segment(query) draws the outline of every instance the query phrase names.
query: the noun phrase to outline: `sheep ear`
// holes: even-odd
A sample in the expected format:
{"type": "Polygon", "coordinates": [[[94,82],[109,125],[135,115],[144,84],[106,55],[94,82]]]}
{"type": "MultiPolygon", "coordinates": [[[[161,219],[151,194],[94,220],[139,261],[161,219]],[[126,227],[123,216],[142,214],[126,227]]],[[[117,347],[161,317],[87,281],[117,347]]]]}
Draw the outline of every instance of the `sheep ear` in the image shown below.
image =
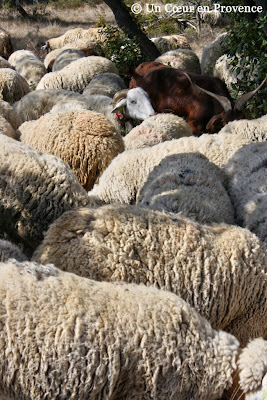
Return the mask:
{"type": "Polygon", "coordinates": [[[267,86],[267,76],[260,85],[254,90],[240,96],[236,101],[234,109],[241,111],[244,107],[247,101],[259,91],[262,87],[267,86]]]}
{"type": "Polygon", "coordinates": [[[220,103],[224,110],[226,112],[230,110],[232,110],[232,106],[231,102],[227,97],[216,94],[206,90],[193,83],[191,79],[187,73],[183,72],[186,75],[190,82],[193,87],[198,94],[202,94],[200,93],[203,92],[209,95],[214,98],[220,103]]]}
{"type": "Polygon", "coordinates": [[[128,99],[124,98],[120,100],[113,109],[112,112],[113,113],[117,113],[115,112],[121,111],[122,108],[126,106],[127,102],[127,100],[128,99]]]}

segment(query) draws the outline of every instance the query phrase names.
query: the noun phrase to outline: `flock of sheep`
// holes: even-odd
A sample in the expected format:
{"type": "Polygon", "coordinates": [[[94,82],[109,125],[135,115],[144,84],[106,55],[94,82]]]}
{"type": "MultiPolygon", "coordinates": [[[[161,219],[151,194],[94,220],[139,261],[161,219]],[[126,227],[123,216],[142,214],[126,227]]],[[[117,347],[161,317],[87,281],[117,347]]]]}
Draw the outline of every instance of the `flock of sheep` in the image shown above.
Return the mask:
{"type": "MultiPolygon", "coordinates": [[[[184,119],[174,114],[157,114],[149,117],[122,136],[123,124],[113,112],[113,96],[126,87],[112,61],[97,55],[93,47],[102,37],[97,28],[83,29],[78,28],[47,41],[48,53],[44,62],[28,50],[13,51],[8,33],[0,31],[0,263],[0,400],[86,400],[212,400],[225,399],[266,400],[267,386],[267,116],[252,120],[243,119],[229,123],[218,133],[195,137],[184,119]]],[[[184,37],[175,36],[153,39],[162,53],[157,61],[194,73],[216,73],[216,64],[222,53],[219,39],[204,49],[201,63],[184,37]]]]}

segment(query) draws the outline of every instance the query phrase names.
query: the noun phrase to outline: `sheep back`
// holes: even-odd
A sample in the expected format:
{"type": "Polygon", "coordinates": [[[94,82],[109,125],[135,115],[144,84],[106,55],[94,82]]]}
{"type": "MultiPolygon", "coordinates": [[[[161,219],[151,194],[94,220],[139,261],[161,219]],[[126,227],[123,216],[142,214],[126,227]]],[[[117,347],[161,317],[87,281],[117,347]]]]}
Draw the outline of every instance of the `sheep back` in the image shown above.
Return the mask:
{"type": "Polygon", "coordinates": [[[12,104],[21,99],[25,95],[30,92],[30,88],[26,80],[14,70],[9,68],[0,68],[0,99],[8,102],[12,104]]]}

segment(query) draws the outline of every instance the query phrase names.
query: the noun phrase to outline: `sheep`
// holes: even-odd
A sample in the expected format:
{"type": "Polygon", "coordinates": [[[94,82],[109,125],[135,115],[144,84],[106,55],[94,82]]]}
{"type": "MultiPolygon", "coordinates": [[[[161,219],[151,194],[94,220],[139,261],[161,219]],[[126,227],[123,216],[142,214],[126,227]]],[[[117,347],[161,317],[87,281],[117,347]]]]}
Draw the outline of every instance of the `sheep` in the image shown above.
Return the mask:
{"type": "Polygon", "coordinates": [[[14,69],[6,59],[0,56],[0,68],[9,68],[14,69]]]}
{"type": "Polygon", "coordinates": [[[232,58],[227,55],[228,54],[223,54],[222,56],[217,59],[213,70],[213,74],[214,76],[219,78],[224,81],[231,95],[234,95],[235,93],[233,89],[233,85],[237,84],[238,77],[237,73],[231,69],[230,63],[232,58]]]}
{"type": "Polygon", "coordinates": [[[145,147],[152,146],[161,142],[169,140],[176,139],[183,136],[191,136],[192,132],[189,126],[184,119],[175,115],[171,114],[163,114],[160,113],[153,116],[146,118],[143,122],[132,129],[124,138],[125,149],[128,150],[132,149],[145,147]]]}
{"type": "Polygon", "coordinates": [[[165,158],[153,170],[149,175],[144,185],[137,194],[136,204],[148,208],[176,214],[181,213],[185,216],[204,224],[218,223],[223,222],[229,224],[235,224],[235,219],[234,210],[226,190],[223,184],[226,180],[220,169],[206,159],[206,157],[199,153],[181,153],[172,155],[165,158]]]}
{"type": "Polygon", "coordinates": [[[223,224],[216,224],[209,226],[201,225],[183,216],[172,215],[134,205],[113,205],[89,208],[88,207],[66,212],[49,227],[41,244],[34,252],[32,260],[42,264],[53,263],[56,267],[91,279],[109,281],[124,281],[130,283],[144,284],[173,292],[181,297],[199,312],[203,316],[209,320],[213,328],[226,330],[233,334],[244,344],[250,339],[260,336],[267,338],[267,249],[253,233],[240,227],[223,224]]]}
{"type": "Polygon", "coordinates": [[[260,388],[265,371],[267,342],[259,338],[241,350],[238,340],[229,333],[212,329],[209,323],[179,297],[168,292],[133,284],[98,282],[60,271],[51,265],[44,266],[33,263],[12,260],[0,264],[1,286],[1,325],[0,368],[1,374],[0,395],[11,400],[39,400],[59,398],[63,400],[94,399],[116,400],[187,399],[210,400],[218,399],[233,383],[233,374],[239,374],[242,386],[249,395],[251,390],[260,388]]]}
{"type": "Polygon", "coordinates": [[[107,72],[98,75],[93,78],[90,82],[88,86],[84,89],[83,94],[90,95],[98,94],[107,96],[113,98],[116,92],[126,88],[126,87],[122,78],[116,74],[107,72]]]}
{"type": "Polygon", "coordinates": [[[263,115],[262,117],[255,119],[250,120],[246,119],[235,121],[230,122],[221,129],[221,133],[228,132],[226,133],[238,134],[241,132],[244,137],[250,138],[257,141],[267,141],[267,115],[263,115]]]}
{"type": "Polygon", "coordinates": [[[16,139],[18,138],[17,135],[14,130],[10,123],[2,116],[0,114],[0,133],[12,138],[16,139]]]}
{"type": "Polygon", "coordinates": [[[161,53],[165,53],[168,51],[178,49],[191,49],[191,48],[185,36],[181,35],[170,35],[166,36],[151,38],[151,40],[156,46],[160,52],[161,53]]]}
{"type": "Polygon", "coordinates": [[[20,248],[16,245],[7,240],[0,239],[0,261],[3,262],[4,262],[11,258],[15,259],[19,261],[27,261],[27,257],[23,254],[20,248]]]}
{"type": "Polygon", "coordinates": [[[88,197],[86,191],[79,183],[76,177],[69,167],[59,158],[49,154],[40,153],[29,146],[4,135],[0,135],[0,233],[7,233],[11,239],[17,243],[21,243],[33,250],[41,241],[44,232],[53,221],[65,211],[76,207],[80,207],[88,204],[88,197]]]}
{"type": "Polygon", "coordinates": [[[101,177],[98,184],[94,185],[93,189],[89,193],[105,203],[115,202],[124,203],[134,203],[138,191],[143,186],[154,167],[160,163],[163,158],[172,154],[194,152],[199,152],[208,158],[209,161],[220,167],[226,163],[237,150],[243,146],[252,142],[253,140],[242,136],[241,134],[237,135],[231,134],[226,132],[221,134],[204,134],[200,137],[191,136],[164,142],[148,148],[128,150],[118,155],[104,172],[101,177]]]}
{"type": "Polygon", "coordinates": [[[87,86],[94,76],[104,72],[112,72],[118,74],[117,68],[115,66],[113,62],[103,57],[95,56],[89,56],[77,60],[68,65],[61,70],[56,72],[52,72],[43,76],[36,88],[37,90],[42,89],[65,89],[77,92],[82,93],[86,86],[87,86]]]}
{"type": "Polygon", "coordinates": [[[229,178],[228,192],[234,206],[236,213],[237,223],[247,228],[257,235],[262,240],[267,242],[267,166],[267,141],[252,143],[239,149],[228,162],[224,168],[229,178]]]}
{"type": "Polygon", "coordinates": [[[35,88],[41,79],[47,72],[47,71],[43,63],[32,51],[26,50],[18,50],[11,54],[8,60],[12,67],[14,67],[17,72],[26,80],[30,87],[35,88]]]}
{"type": "Polygon", "coordinates": [[[62,35],[56,38],[52,38],[47,41],[46,40],[46,45],[49,50],[54,50],[60,48],[61,48],[66,45],[72,44],[78,40],[76,39],[81,39],[85,38],[95,43],[103,39],[101,33],[101,29],[99,28],[93,28],[85,29],[79,28],[76,28],[69,30],[62,35]]]}
{"type": "Polygon", "coordinates": [[[9,68],[0,68],[0,99],[8,102],[12,104],[21,99],[25,95],[31,91],[29,86],[26,80],[14,70],[9,68]]]}
{"type": "Polygon", "coordinates": [[[0,100],[0,115],[4,117],[11,125],[14,130],[15,130],[20,126],[22,122],[18,114],[14,109],[9,103],[2,100],[0,100]]]}
{"type": "Polygon", "coordinates": [[[175,68],[198,74],[201,74],[201,70],[200,63],[198,57],[192,50],[186,49],[179,49],[175,50],[171,50],[163,54],[154,60],[157,62],[159,62],[172,67],[175,68]]]}
{"type": "Polygon", "coordinates": [[[0,29],[0,56],[6,59],[8,59],[11,54],[14,50],[10,35],[8,32],[1,28],[0,29]]]}
{"type": "Polygon", "coordinates": [[[114,126],[102,115],[98,113],[86,110],[79,110],[75,111],[71,110],[64,113],[47,114],[34,121],[24,122],[18,130],[21,142],[25,143],[40,151],[52,154],[61,158],[64,162],[70,166],[81,184],[86,190],[90,190],[114,157],[120,152],[124,151],[124,144],[121,135],[117,133],[114,126]]]}
{"type": "Polygon", "coordinates": [[[215,66],[215,64],[219,57],[223,56],[222,42],[226,39],[227,33],[222,33],[224,34],[219,35],[214,41],[204,46],[201,59],[201,70],[203,74],[212,75],[213,75],[213,71],[215,66]]]}
{"type": "Polygon", "coordinates": [[[54,72],[60,70],[71,63],[72,62],[83,57],[85,57],[84,53],[80,50],[74,49],[66,49],[62,51],[56,56],[56,57],[52,67],[52,71],[54,72]]]}

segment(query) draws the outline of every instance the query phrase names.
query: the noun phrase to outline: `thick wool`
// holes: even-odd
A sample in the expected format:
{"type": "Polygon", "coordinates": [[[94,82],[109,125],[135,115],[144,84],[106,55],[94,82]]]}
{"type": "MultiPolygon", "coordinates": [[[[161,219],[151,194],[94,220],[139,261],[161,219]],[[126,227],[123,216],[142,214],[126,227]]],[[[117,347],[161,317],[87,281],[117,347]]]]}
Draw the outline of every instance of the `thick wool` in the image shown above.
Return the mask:
{"type": "Polygon", "coordinates": [[[175,139],[185,136],[192,136],[192,131],[191,129],[184,119],[173,114],[157,114],[147,118],[139,125],[134,128],[126,135],[124,139],[125,149],[128,150],[137,148],[141,148],[155,145],[164,141],[175,139]]]}
{"type": "Polygon", "coordinates": [[[169,36],[164,36],[160,37],[152,38],[151,39],[161,53],[164,53],[168,51],[173,50],[180,48],[185,49],[191,49],[191,48],[185,36],[181,35],[167,35],[169,36]]]}
{"type": "Polygon", "coordinates": [[[76,207],[80,207],[87,204],[88,201],[86,192],[79,183],[76,177],[69,167],[59,158],[48,154],[43,154],[26,145],[4,135],[0,135],[0,233],[7,232],[11,239],[24,243],[34,249],[42,240],[43,234],[51,223],[65,211],[76,207]]]}
{"type": "Polygon", "coordinates": [[[95,399],[100,400],[160,400],[164,399],[177,400],[213,400],[219,398],[225,388],[232,384],[231,375],[236,367],[235,361],[239,347],[238,341],[231,335],[222,331],[217,332],[212,329],[210,324],[180,298],[168,292],[131,284],[98,282],[60,271],[51,265],[44,266],[31,263],[10,262],[0,264],[1,289],[0,294],[1,316],[0,377],[0,395],[5,395],[11,400],[41,400],[58,398],[65,400],[95,399]]]}
{"type": "Polygon", "coordinates": [[[218,58],[222,56],[223,54],[222,44],[226,37],[227,33],[222,33],[224,34],[219,35],[214,41],[204,46],[201,59],[201,69],[203,74],[212,75],[213,75],[213,72],[215,64],[218,58]]]}
{"type": "Polygon", "coordinates": [[[234,210],[226,190],[223,184],[225,177],[222,173],[222,170],[206,159],[206,157],[199,153],[186,153],[168,156],[161,161],[159,165],[155,167],[148,177],[145,184],[137,194],[137,198],[136,203],[143,207],[176,214],[181,213],[185,216],[204,224],[217,223],[223,222],[230,224],[235,224],[234,210]]]}
{"type": "Polygon", "coordinates": [[[14,50],[10,34],[6,31],[4,29],[0,28],[0,56],[6,59],[7,59],[14,50]]]}
{"type": "Polygon", "coordinates": [[[19,261],[25,261],[28,259],[27,258],[22,252],[20,248],[16,245],[7,240],[0,239],[0,261],[3,262],[4,262],[11,258],[15,259],[19,261]]]}
{"type": "Polygon", "coordinates": [[[20,126],[22,122],[18,114],[14,109],[9,103],[2,100],[0,100],[0,115],[4,117],[11,125],[14,129],[16,129],[20,126]]]}
{"type": "Polygon", "coordinates": [[[250,120],[246,119],[238,120],[230,122],[222,128],[220,132],[225,133],[223,132],[228,132],[234,134],[241,134],[245,137],[250,138],[254,141],[267,141],[267,115],[263,115],[262,117],[255,119],[250,120]]]}
{"type": "Polygon", "coordinates": [[[163,54],[154,60],[157,62],[159,62],[169,66],[198,74],[201,74],[201,69],[199,60],[197,56],[192,50],[186,49],[179,49],[175,50],[171,50],[163,54]]]}
{"type": "Polygon", "coordinates": [[[2,116],[0,114],[0,133],[15,139],[17,139],[17,136],[13,128],[9,122],[2,116]]]}
{"type": "Polygon", "coordinates": [[[70,166],[81,184],[86,190],[90,190],[116,155],[124,150],[123,138],[117,133],[114,126],[101,114],[92,111],[84,110],[73,110],[62,113],[47,114],[35,121],[24,122],[19,128],[20,140],[25,143],[40,151],[52,154],[61,158],[64,162],[70,166]]]}
{"type": "Polygon", "coordinates": [[[249,229],[261,238],[267,242],[267,142],[252,143],[238,150],[225,166],[224,170],[228,174],[229,178],[228,192],[234,206],[236,213],[237,221],[240,225],[249,229]]]}
{"type": "Polygon", "coordinates": [[[50,39],[46,42],[50,50],[54,50],[57,49],[74,42],[78,39],[86,38],[87,39],[95,43],[103,39],[103,35],[100,33],[101,29],[99,28],[93,28],[85,29],[79,28],[75,28],[70,30],[69,30],[62,35],[56,38],[52,38],[50,39]]]}
{"type": "Polygon", "coordinates": [[[30,92],[30,88],[26,80],[14,70],[9,68],[0,68],[0,99],[8,102],[12,104],[21,99],[25,95],[30,92]]]}
{"type": "Polygon", "coordinates": [[[12,70],[12,67],[6,59],[0,56],[0,68],[11,68],[12,70]]]}
{"type": "Polygon", "coordinates": [[[254,140],[246,138],[241,135],[235,135],[228,133],[222,134],[204,134],[199,137],[192,136],[164,142],[148,148],[128,150],[117,156],[111,163],[99,180],[99,184],[95,185],[90,194],[99,197],[99,200],[108,203],[114,202],[125,203],[134,203],[137,193],[145,183],[149,175],[156,166],[166,157],[173,154],[195,152],[199,152],[207,157],[209,161],[220,167],[225,164],[238,149],[254,140]]]}
{"type": "Polygon", "coordinates": [[[112,98],[115,94],[117,92],[121,90],[126,88],[125,84],[122,78],[116,74],[108,72],[97,75],[90,82],[88,86],[84,89],[83,94],[90,95],[98,94],[108,96],[112,98]]]}
{"type": "Polygon", "coordinates": [[[230,62],[231,58],[226,54],[223,54],[222,56],[217,59],[213,70],[213,74],[214,76],[219,78],[224,81],[229,91],[230,95],[234,96],[235,92],[233,88],[233,87],[237,82],[237,73],[231,69],[230,62]]]}
{"type": "Polygon", "coordinates": [[[41,79],[47,72],[43,62],[31,51],[27,50],[18,50],[11,54],[8,60],[9,62],[22,77],[26,80],[30,87],[34,87],[35,88],[41,79]]]}
{"type": "Polygon", "coordinates": [[[207,227],[181,216],[173,216],[140,207],[125,205],[117,206],[113,205],[96,208],[84,208],[64,213],[48,230],[42,243],[33,256],[33,260],[43,264],[51,262],[60,269],[97,280],[135,282],[171,291],[180,296],[211,322],[214,328],[227,330],[235,335],[242,343],[259,336],[267,337],[267,249],[254,234],[243,228],[221,224],[207,227]]]}
{"type": "Polygon", "coordinates": [[[92,79],[92,78],[101,73],[110,72],[118,74],[117,68],[115,67],[114,63],[106,58],[97,56],[91,56],[87,57],[84,57],[77,60],[68,65],[61,70],[44,75],[43,77],[37,86],[36,90],[43,89],[64,89],[82,93],[85,88],[89,83],[92,79]]]}
{"type": "Polygon", "coordinates": [[[84,53],[82,51],[75,49],[64,49],[66,50],[61,50],[61,52],[57,55],[53,64],[52,71],[54,72],[62,69],[66,66],[70,64],[72,62],[83,57],[85,57],[84,53]]]}

